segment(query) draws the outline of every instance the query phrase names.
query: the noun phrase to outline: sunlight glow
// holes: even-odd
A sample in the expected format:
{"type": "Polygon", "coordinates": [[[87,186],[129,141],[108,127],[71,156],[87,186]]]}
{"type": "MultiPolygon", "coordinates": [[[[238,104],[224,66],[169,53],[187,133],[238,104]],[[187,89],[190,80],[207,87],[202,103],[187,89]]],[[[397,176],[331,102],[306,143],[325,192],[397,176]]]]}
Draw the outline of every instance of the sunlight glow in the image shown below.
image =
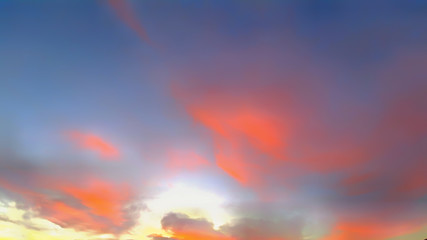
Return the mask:
{"type": "Polygon", "coordinates": [[[147,202],[147,205],[149,209],[155,212],[161,212],[165,213],[172,212],[177,212],[186,214],[192,217],[203,217],[211,220],[216,228],[228,222],[232,218],[224,209],[225,199],[212,192],[195,188],[183,183],[178,183],[172,185],[168,190],[160,194],[158,197],[147,202]]]}

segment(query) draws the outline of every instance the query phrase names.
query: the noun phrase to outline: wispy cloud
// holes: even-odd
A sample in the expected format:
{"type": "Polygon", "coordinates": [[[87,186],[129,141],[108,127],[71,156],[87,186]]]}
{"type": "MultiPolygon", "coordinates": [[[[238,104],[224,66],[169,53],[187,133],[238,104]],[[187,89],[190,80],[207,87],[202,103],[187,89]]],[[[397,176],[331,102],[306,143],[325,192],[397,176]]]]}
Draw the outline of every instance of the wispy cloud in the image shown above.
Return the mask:
{"type": "Polygon", "coordinates": [[[140,37],[140,39],[147,43],[151,44],[151,41],[145,29],[138,18],[137,17],[135,12],[132,8],[130,4],[127,0],[107,0],[108,3],[112,8],[120,19],[122,21],[140,37]]]}
{"type": "Polygon", "coordinates": [[[68,138],[72,141],[76,143],[76,145],[84,149],[91,150],[97,152],[103,159],[108,160],[119,160],[120,154],[119,150],[114,146],[110,143],[98,136],[88,133],[82,133],[78,131],[70,131],[66,133],[68,138]]]}

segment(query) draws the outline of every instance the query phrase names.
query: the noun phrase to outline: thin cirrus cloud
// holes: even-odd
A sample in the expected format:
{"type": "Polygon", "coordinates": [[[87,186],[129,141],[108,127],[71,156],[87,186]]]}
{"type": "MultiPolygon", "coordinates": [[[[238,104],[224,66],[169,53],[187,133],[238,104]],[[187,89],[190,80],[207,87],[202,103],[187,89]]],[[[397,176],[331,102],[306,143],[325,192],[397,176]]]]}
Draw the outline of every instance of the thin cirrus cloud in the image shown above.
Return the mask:
{"type": "Polygon", "coordinates": [[[208,168],[211,164],[209,160],[194,151],[172,149],[168,151],[167,158],[166,168],[171,172],[168,174],[174,175],[184,170],[195,172],[204,169],[208,168]]]}
{"type": "Polygon", "coordinates": [[[67,138],[81,148],[87,150],[93,151],[99,154],[102,159],[109,160],[119,160],[120,154],[119,150],[114,145],[100,137],[96,135],[88,133],[84,133],[77,131],[70,131],[66,133],[67,138]]]}
{"type": "Polygon", "coordinates": [[[140,39],[147,43],[151,43],[151,41],[145,29],[138,18],[137,17],[132,7],[131,7],[129,2],[125,0],[108,0],[107,2],[115,12],[120,19],[122,21],[140,37],[140,39]]]}

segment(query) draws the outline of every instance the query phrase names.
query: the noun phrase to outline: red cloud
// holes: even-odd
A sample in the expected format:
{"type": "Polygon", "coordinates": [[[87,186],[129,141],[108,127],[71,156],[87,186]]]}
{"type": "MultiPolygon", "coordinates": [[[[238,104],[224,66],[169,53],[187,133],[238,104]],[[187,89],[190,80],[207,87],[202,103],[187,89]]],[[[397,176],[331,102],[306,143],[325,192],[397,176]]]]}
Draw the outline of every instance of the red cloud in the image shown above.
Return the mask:
{"type": "Polygon", "coordinates": [[[91,134],[83,133],[76,131],[69,131],[71,132],[67,132],[67,136],[79,146],[82,148],[94,151],[100,154],[104,159],[111,160],[117,160],[120,156],[120,154],[117,148],[110,143],[98,136],[91,134]]]}
{"type": "Polygon", "coordinates": [[[332,229],[332,233],[321,239],[324,240],[357,240],[361,239],[368,240],[385,240],[390,238],[407,234],[415,232],[422,228],[422,225],[419,220],[415,222],[398,223],[390,224],[385,223],[381,221],[375,222],[365,219],[365,221],[349,222],[340,222],[332,229]]]}
{"type": "Polygon", "coordinates": [[[83,205],[90,209],[91,213],[95,215],[104,217],[112,221],[113,224],[120,226],[125,222],[124,212],[122,210],[123,207],[132,196],[128,185],[115,185],[111,183],[97,179],[88,179],[84,186],[78,186],[63,184],[56,187],[66,193],[78,200],[83,205]]]}
{"type": "MultiPolygon", "coordinates": [[[[255,106],[250,106],[251,102],[241,103],[242,99],[238,100],[234,97],[220,94],[220,95],[207,96],[208,99],[199,99],[200,102],[196,104],[191,104],[187,106],[190,115],[196,120],[212,130],[220,136],[236,144],[242,140],[246,140],[248,144],[262,152],[278,158],[283,158],[283,148],[285,144],[286,132],[286,126],[285,122],[278,118],[267,110],[259,108],[255,106]],[[224,98],[230,102],[225,103],[220,98],[224,98]],[[211,104],[216,102],[218,104],[211,104]]],[[[203,92],[203,88],[198,90],[203,92]]]]}
{"type": "Polygon", "coordinates": [[[248,172],[249,167],[246,161],[242,158],[241,154],[238,150],[231,147],[228,149],[221,144],[217,144],[216,152],[215,156],[216,158],[216,162],[217,166],[221,168],[225,172],[232,177],[237,181],[243,185],[247,185],[251,182],[254,182],[254,178],[249,171],[248,172]]]}
{"type": "Polygon", "coordinates": [[[266,161],[275,160],[283,161],[286,160],[286,142],[289,124],[271,111],[271,107],[262,108],[253,102],[265,95],[255,95],[249,97],[242,95],[235,96],[219,89],[211,90],[209,86],[203,86],[187,89],[181,86],[174,86],[173,91],[178,100],[184,103],[188,112],[193,119],[211,130],[213,134],[216,164],[228,174],[242,184],[247,185],[257,185],[259,180],[257,172],[264,168],[266,164],[259,161],[252,161],[248,158],[254,159],[253,156],[267,155],[270,158],[266,161]]]}

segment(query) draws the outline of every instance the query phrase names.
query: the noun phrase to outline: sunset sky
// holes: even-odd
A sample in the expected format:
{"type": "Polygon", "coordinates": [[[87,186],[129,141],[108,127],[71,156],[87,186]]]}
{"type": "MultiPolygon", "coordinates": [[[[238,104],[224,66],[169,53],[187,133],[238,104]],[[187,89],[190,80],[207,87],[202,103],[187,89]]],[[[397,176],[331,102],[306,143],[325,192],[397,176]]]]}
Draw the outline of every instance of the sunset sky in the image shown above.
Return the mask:
{"type": "Polygon", "coordinates": [[[53,0],[49,1],[1,0],[0,5],[0,240],[349,240],[423,240],[427,235],[427,1],[409,0],[303,0],[296,1],[266,0],[53,0]]]}

